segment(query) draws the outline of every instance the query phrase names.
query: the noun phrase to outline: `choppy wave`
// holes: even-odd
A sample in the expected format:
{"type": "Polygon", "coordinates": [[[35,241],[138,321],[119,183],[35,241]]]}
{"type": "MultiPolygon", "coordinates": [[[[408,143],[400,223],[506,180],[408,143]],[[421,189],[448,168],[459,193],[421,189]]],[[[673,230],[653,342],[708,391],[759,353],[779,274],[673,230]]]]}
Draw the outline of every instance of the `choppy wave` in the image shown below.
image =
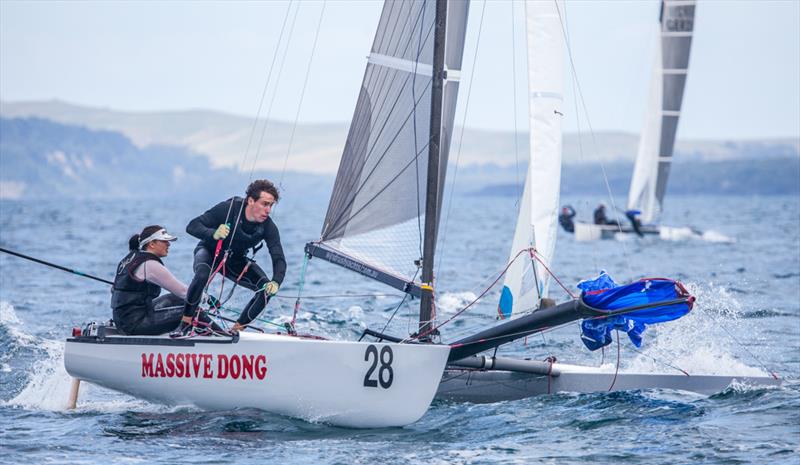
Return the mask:
{"type": "Polygon", "coordinates": [[[730,291],[723,287],[712,284],[698,284],[690,283],[686,286],[697,299],[693,309],[689,314],[678,320],[648,327],[645,337],[645,344],[640,354],[625,367],[634,371],[651,372],[663,372],[674,367],[696,375],[770,376],[764,369],[751,366],[753,364],[761,365],[753,348],[743,349],[735,336],[742,328],[742,305],[730,291]],[[742,357],[750,357],[746,362],[742,357]]]}
{"type": "MultiPolygon", "coordinates": [[[[22,346],[36,351],[36,359],[31,366],[25,367],[24,384],[19,392],[7,401],[0,401],[0,406],[18,407],[23,409],[62,412],[67,411],[69,394],[73,380],[64,368],[64,342],[42,338],[26,332],[24,323],[18,316],[14,308],[10,303],[4,301],[0,303],[0,327],[4,328],[10,336],[10,340],[4,341],[6,344],[22,346]]],[[[114,393],[93,386],[83,382],[81,386],[77,413],[90,412],[118,412],[133,409],[151,408],[152,404],[131,398],[122,398],[114,393]]],[[[3,363],[3,371],[12,372],[11,366],[3,363]]]]}

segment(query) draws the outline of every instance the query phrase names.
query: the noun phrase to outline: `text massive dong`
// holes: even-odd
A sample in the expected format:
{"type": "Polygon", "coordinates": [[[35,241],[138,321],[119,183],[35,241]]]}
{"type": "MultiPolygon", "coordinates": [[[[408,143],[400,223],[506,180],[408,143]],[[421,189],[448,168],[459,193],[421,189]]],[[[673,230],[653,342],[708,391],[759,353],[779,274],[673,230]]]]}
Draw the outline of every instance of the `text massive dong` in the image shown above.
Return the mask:
{"type": "Polygon", "coordinates": [[[268,370],[265,355],[238,355],[183,353],[171,353],[164,355],[160,353],[141,353],[141,373],[143,378],[197,378],[240,379],[244,380],[253,379],[263,380],[266,376],[268,370]]]}

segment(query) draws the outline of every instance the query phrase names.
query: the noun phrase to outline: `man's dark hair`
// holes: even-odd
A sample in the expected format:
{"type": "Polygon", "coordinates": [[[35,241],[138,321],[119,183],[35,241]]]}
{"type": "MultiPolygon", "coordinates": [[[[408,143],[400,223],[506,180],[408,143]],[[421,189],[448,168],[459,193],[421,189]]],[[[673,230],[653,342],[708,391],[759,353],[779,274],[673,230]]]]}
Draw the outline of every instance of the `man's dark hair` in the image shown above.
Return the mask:
{"type": "Polygon", "coordinates": [[[266,192],[270,194],[274,197],[276,202],[279,200],[279,193],[277,188],[270,180],[262,179],[253,181],[247,188],[246,195],[254,200],[258,200],[262,192],[266,192]]]}

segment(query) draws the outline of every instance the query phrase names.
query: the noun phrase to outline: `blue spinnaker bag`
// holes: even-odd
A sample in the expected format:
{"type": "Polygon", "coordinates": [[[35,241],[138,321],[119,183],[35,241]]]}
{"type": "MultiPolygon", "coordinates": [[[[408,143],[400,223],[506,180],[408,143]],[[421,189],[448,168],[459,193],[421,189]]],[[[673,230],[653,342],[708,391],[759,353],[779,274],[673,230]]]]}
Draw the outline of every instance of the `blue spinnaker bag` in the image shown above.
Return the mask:
{"type": "Polygon", "coordinates": [[[626,285],[618,286],[606,272],[602,271],[596,279],[579,282],[578,287],[582,290],[581,299],[584,304],[598,311],[611,313],[631,307],[648,306],[645,308],[618,315],[585,319],[581,326],[582,330],[581,339],[589,350],[596,350],[613,342],[611,335],[612,330],[621,330],[627,333],[632,343],[637,347],[641,347],[643,333],[648,325],[677,319],[683,316],[691,310],[694,299],[680,282],[663,278],[648,278],[626,285]],[[664,305],[657,304],[664,301],[664,305]]]}

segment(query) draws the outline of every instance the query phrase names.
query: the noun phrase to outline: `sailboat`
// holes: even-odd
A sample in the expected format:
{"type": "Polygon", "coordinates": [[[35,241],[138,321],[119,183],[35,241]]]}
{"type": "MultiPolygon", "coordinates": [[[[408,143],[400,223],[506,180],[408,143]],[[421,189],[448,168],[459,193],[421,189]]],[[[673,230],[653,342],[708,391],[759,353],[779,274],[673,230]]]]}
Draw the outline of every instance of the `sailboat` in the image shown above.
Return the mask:
{"type": "MultiPolygon", "coordinates": [[[[245,332],[232,337],[202,336],[176,340],[165,336],[124,336],[103,325],[79,330],[65,342],[65,368],[72,377],[145,399],[170,404],[190,404],[206,409],[257,408],[284,415],[341,426],[365,428],[403,426],[420,419],[432,402],[450,351],[450,345],[388,342],[335,341],[292,334],[261,334],[245,332]]],[[[380,241],[391,228],[399,249],[412,243],[420,217],[437,218],[440,154],[447,153],[448,137],[439,138],[440,133],[450,134],[465,32],[468,2],[441,1],[385,2],[375,37],[320,242],[308,245],[309,257],[313,255],[396,285],[397,281],[422,269],[421,281],[431,283],[436,221],[425,221],[425,255],[414,245],[416,257],[404,266],[402,259],[360,262],[373,256],[358,253],[365,247],[381,246],[380,241]],[[427,207],[419,206],[416,193],[406,188],[420,180],[430,193],[427,207]]],[[[431,286],[410,283],[402,286],[420,298],[422,313],[431,312],[431,286]]]]}
{"type": "Polygon", "coordinates": [[[694,236],[702,236],[702,232],[690,227],[672,227],[660,225],[658,220],[662,212],[667,183],[673,158],[674,146],[687,76],[695,20],[696,0],[662,0],[657,28],[654,33],[658,38],[653,68],[649,99],[626,206],[626,213],[631,212],[628,218],[619,220],[619,224],[595,224],[583,222],[574,222],[575,239],[582,241],[614,238],[619,235],[659,236],[663,239],[682,239],[694,236]]]}
{"type": "MultiPolygon", "coordinates": [[[[688,312],[694,299],[670,280],[652,285],[662,290],[658,296],[641,287],[630,291],[641,297],[632,299],[627,285],[593,300],[584,296],[516,318],[450,344],[439,343],[434,310],[434,259],[443,183],[457,96],[469,2],[457,0],[385,2],[319,240],[306,244],[306,262],[314,257],[338,265],[420,299],[419,326],[414,334],[401,338],[366,330],[376,341],[337,341],[297,334],[291,326],[286,334],[242,333],[229,337],[207,335],[175,340],[164,336],[123,336],[107,325],[89,325],[66,340],[64,362],[70,376],[145,399],[170,404],[190,404],[206,409],[257,408],[284,415],[341,426],[366,428],[408,425],[423,416],[441,385],[446,364],[461,365],[485,359],[476,354],[545,329],[581,319],[602,320],[643,311],[688,312]]],[[[565,372],[567,366],[546,372],[547,379],[565,372]]],[[[531,176],[530,193],[538,191],[531,176]]]]}

